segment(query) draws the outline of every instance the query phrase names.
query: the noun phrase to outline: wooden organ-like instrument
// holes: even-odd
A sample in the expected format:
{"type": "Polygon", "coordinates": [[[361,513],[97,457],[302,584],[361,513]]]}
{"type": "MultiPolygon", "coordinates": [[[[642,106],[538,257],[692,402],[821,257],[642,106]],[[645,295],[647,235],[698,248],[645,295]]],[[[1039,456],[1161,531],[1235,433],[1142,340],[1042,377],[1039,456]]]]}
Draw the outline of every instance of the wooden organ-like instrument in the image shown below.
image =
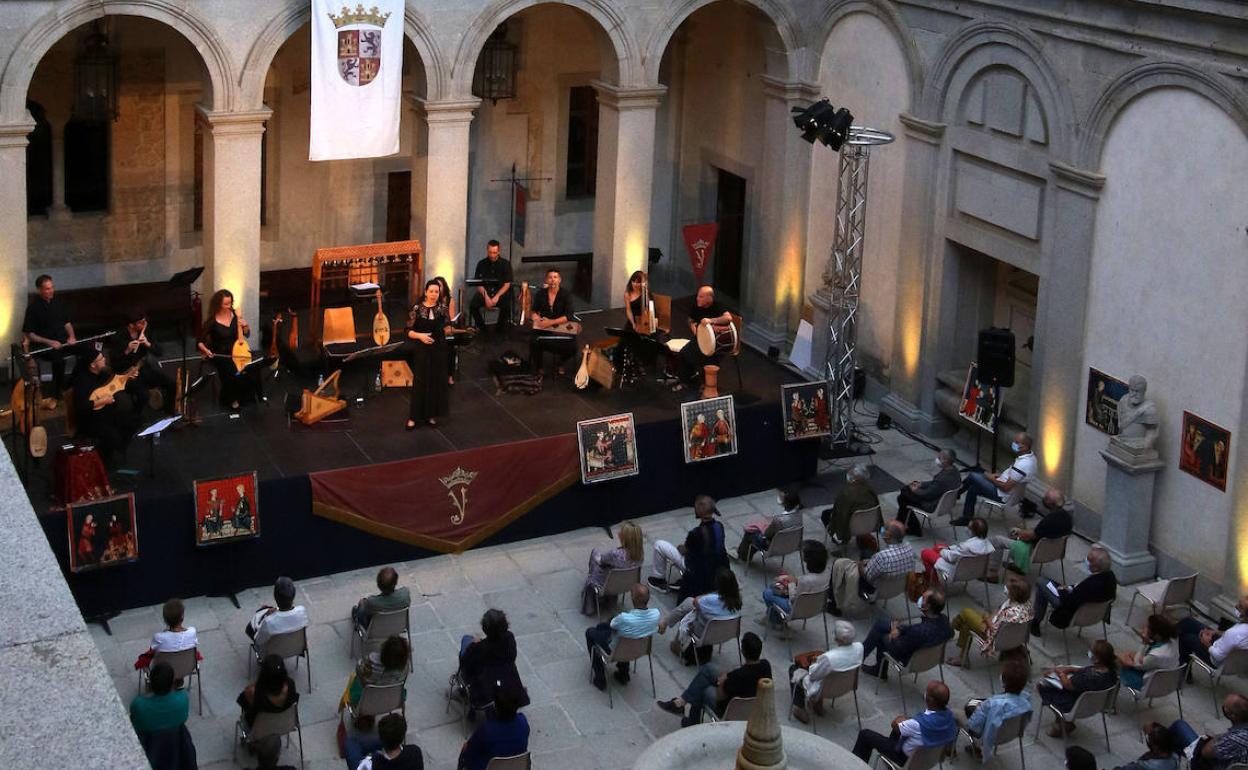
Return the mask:
{"type": "Polygon", "coordinates": [[[321,307],[348,303],[351,297],[351,286],[369,283],[377,284],[382,291],[393,296],[406,296],[406,306],[414,304],[423,286],[423,250],[418,240],[389,242],[319,249],[315,252],[312,270],[310,321],[314,343],[319,346],[322,340],[321,307]]]}

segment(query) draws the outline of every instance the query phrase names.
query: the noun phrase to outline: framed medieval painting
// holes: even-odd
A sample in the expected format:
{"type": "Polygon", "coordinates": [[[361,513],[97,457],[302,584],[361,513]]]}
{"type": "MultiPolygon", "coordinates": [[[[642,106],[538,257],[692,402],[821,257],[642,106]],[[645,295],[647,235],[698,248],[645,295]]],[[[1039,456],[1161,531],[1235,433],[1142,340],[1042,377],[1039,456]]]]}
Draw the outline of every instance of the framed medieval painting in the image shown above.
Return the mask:
{"type": "Polygon", "coordinates": [[[736,454],[738,450],[738,439],[733,396],[721,396],[712,398],[683,403],[681,408],[684,457],[687,464],[736,454]]]}
{"type": "Polygon", "coordinates": [[[1093,368],[1089,368],[1086,402],[1085,423],[1110,436],[1118,434],[1118,402],[1127,393],[1128,387],[1126,382],[1093,368]]]}
{"type": "Polygon", "coordinates": [[[1226,489],[1229,460],[1231,433],[1225,429],[1184,410],[1183,414],[1181,447],[1179,468],[1222,491],[1226,489]]]}
{"type": "Polygon", "coordinates": [[[194,485],[196,541],[197,546],[212,545],[236,540],[260,537],[257,475],[255,471],[238,475],[206,480],[195,480],[194,485]]]}
{"type": "Polygon", "coordinates": [[[959,404],[959,416],[991,433],[995,433],[996,422],[1000,412],[1001,387],[994,384],[982,383],[979,378],[977,363],[972,362],[969,367],[959,404]]]}
{"type": "Polygon", "coordinates": [[[138,551],[134,495],[130,493],[101,499],[69,504],[67,508],[69,547],[69,565],[71,572],[78,573],[138,561],[138,551]]]}
{"type": "Polygon", "coordinates": [[[826,436],[831,434],[827,383],[823,381],[781,385],[781,405],[785,439],[791,441],[826,436]]]}
{"type": "Polygon", "coordinates": [[[632,412],[577,422],[577,430],[582,482],[588,484],[639,474],[639,468],[634,418],[632,412]]]}

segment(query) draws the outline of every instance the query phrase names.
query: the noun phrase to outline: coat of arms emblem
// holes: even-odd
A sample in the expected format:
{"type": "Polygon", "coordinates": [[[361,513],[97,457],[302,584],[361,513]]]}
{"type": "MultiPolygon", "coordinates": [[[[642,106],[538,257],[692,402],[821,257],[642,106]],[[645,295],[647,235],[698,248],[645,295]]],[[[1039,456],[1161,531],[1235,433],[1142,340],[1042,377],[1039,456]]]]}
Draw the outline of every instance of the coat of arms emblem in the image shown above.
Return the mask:
{"type": "Polygon", "coordinates": [[[382,32],[391,12],[382,13],[376,5],[365,11],[363,4],[358,4],[353,12],[344,6],[340,14],[328,14],[337,31],[337,61],[339,74],[346,83],[353,86],[365,86],[375,80],[380,70],[382,61],[382,32]]]}

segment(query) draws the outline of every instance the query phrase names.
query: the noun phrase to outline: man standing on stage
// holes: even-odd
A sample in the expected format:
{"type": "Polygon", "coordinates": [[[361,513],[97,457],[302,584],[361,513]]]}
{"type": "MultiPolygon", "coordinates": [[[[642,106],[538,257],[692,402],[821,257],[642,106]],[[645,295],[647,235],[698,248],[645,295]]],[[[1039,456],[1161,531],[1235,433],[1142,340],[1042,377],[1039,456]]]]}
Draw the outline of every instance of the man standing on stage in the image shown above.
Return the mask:
{"type": "Polygon", "coordinates": [[[28,350],[48,347],[53,349],[44,355],[50,362],[52,371],[53,399],[57,398],[62,393],[65,370],[65,352],[60,348],[75,344],[76,337],[64,303],[55,296],[55,288],[51,276],[44,274],[36,279],[37,296],[27,305],[22,327],[24,345],[28,350]]]}
{"type": "Polygon", "coordinates": [[[480,329],[484,328],[482,308],[497,308],[500,313],[495,327],[500,332],[505,331],[510,322],[511,300],[510,294],[513,278],[512,267],[509,261],[500,260],[500,243],[496,240],[490,240],[487,245],[487,256],[478,262],[475,270],[474,277],[486,283],[476,287],[476,292],[472,297],[469,308],[473,327],[480,329]]]}

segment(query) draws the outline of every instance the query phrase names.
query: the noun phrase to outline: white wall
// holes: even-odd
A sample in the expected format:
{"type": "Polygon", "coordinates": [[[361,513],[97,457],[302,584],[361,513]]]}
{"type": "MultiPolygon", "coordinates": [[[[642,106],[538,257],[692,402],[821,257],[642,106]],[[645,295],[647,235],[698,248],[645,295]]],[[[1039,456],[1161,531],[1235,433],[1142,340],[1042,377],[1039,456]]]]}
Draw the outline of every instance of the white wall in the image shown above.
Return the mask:
{"type": "MultiPolygon", "coordinates": [[[[1216,581],[1223,579],[1232,497],[1178,469],[1182,415],[1185,409],[1232,431],[1241,424],[1246,350],[1248,266],[1242,215],[1248,208],[1248,140],[1218,107],[1193,92],[1170,89],[1148,92],[1126,108],[1109,133],[1100,169],[1108,177],[1098,209],[1083,363],[1123,379],[1137,373],[1149,379],[1149,395],[1159,403],[1162,422],[1158,448],[1167,466],[1157,476],[1152,536],[1157,547],[1216,581]]],[[[1081,406],[1075,448],[1074,494],[1080,502],[1097,511],[1102,507],[1105,463],[1098,454],[1108,438],[1085,424],[1081,406]]],[[[1232,489],[1239,469],[1229,468],[1228,490],[1232,489]]],[[[1248,436],[1232,435],[1232,448],[1248,436]]]]}
{"type": "MultiPolygon", "coordinates": [[[[847,107],[855,116],[855,124],[888,130],[898,141],[871,151],[867,216],[858,334],[860,364],[871,374],[887,383],[893,345],[896,292],[894,282],[900,241],[905,141],[898,115],[910,108],[910,88],[904,56],[891,31],[878,19],[864,12],[847,16],[831,32],[818,73],[822,94],[837,107],[847,107]]],[[[822,276],[830,255],[834,236],[838,165],[838,154],[819,144],[813,154],[804,295],[812,294],[822,286],[822,276]]]]}

